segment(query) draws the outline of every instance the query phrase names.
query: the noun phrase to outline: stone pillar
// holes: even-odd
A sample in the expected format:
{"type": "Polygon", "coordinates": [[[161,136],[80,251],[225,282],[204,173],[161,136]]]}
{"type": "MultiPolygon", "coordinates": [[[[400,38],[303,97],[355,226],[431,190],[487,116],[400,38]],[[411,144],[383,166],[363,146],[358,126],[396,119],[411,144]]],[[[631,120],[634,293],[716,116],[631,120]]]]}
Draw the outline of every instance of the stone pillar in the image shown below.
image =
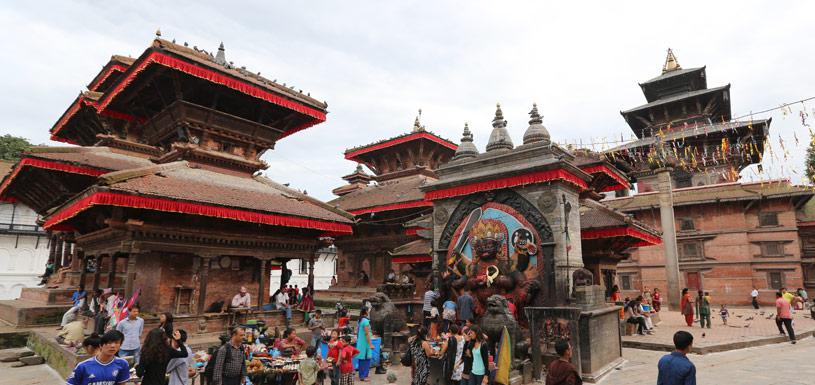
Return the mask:
{"type": "Polygon", "coordinates": [[[73,258],[71,258],[72,250],[71,243],[67,242],[68,241],[63,241],[63,250],[62,261],[61,265],[64,266],[68,266],[68,262],[70,258],[71,262],[72,263],[74,262],[73,258]]]}
{"type": "Polygon", "coordinates": [[[49,239],[49,258],[48,260],[55,265],[55,272],[58,267],[58,263],[56,257],[57,253],[56,248],[57,250],[58,237],[52,233],[51,232],[49,239]]]}
{"type": "Polygon", "coordinates": [[[197,310],[197,314],[203,314],[205,309],[206,294],[206,290],[210,265],[211,257],[201,257],[201,263],[199,275],[199,294],[197,310]]]}
{"type": "Polygon", "coordinates": [[[110,266],[107,283],[107,287],[112,288],[113,290],[114,286],[117,266],[117,254],[112,254],[110,260],[110,266]]]}
{"type": "Polygon", "coordinates": [[[267,270],[268,261],[262,259],[259,260],[260,264],[259,285],[258,292],[257,296],[258,296],[257,302],[259,309],[265,304],[266,300],[266,294],[264,285],[268,285],[266,279],[269,274],[267,270]]]}
{"type": "Polygon", "coordinates": [[[671,177],[672,168],[662,168],[655,170],[658,180],[661,225],[663,236],[663,246],[664,250],[667,282],[667,299],[671,310],[678,310],[680,301],[680,278],[674,213],[671,177]]]}
{"type": "Polygon", "coordinates": [[[307,286],[309,290],[313,290],[314,286],[314,271],[315,259],[315,255],[313,252],[309,259],[308,270],[308,275],[307,286]]]}
{"type": "Polygon", "coordinates": [[[139,254],[135,253],[130,253],[127,258],[126,274],[125,283],[125,293],[126,297],[131,297],[134,292],[134,283],[136,275],[136,265],[139,254]]]}
{"type": "Polygon", "coordinates": [[[96,270],[94,274],[93,285],[93,290],[94,292],[99,289],[101,273],[102,264],[104,255],[98,255],[94,258],[96,258],[96,270]]]}
{"type": "Polygon", "coordinates": [[[54,270],[55,272],[59,270],[63,265],[63,260],[62,262],[63,254],[63,240],[59,236],[55,236],[55,241],[56,247],[55,245],[54,262],[55,265],[54,270]]]}
{"type": "MultiPolygon", "coordinates": [[[[76,257],[80,262],[80,270],[81,268],[79,279],[79,285],[84,287],[87,273],[87,259],[85,255],[83,250],[77,247],[76,252],[76,257]]],[[[95,293],[95,289],[93,292],[95,293]]]]}

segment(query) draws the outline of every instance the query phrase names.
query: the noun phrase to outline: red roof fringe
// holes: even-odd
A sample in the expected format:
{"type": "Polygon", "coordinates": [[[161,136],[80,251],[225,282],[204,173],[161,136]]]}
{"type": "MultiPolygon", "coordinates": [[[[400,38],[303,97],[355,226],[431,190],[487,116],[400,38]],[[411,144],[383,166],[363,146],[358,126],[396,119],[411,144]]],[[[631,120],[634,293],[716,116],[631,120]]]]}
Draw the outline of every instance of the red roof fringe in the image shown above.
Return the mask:
{"type": "Polygon", "coordinates": [[[612,170],[606,165],[602,164],[592,166],[582,167],[580,169],[589,174],[599,173],[603,173],[619,183],[619,185],[613,185],[605,188],[600,192],[612,191],[627,188],[631,188],[630,182],[620,175],[612,170]]]}
{"type": "Polygon", "coordinates": [[[422,138],[430,140],[436,143],[453,150],[457,149],[456,145],[439,138],[427,132],[421,132],[394,139],[359,149],[349,153],[345,154],[345,159],[352,160],[356,157],[362,154],[389,147],[413,140],[422,138]]]}
{"type": "Polygon", "coordinates": [[[120,64],[112,64],[110,68],[106,71],[104,75],[96,81],[91,84],[88,88],[91,91],[96,91],[97,87],[103,83],[114,71],[125,72],[128,68],[128,66],[120,64]]]}
{"type": "Polygon", "coordinates": [[[629,236],[644,241],[637,244],[637,246],[648,246],[662,244],[662,238],[644,232],[638,229],[627,226],[621,226],[617,227],[583,230],[581,233],[581,239],[585,240],[590,239],[608,238],[629,236]]]}
{"type": "Polygon", "coordinates": [[[391,263],[402,264],[414,263],[427,262],[432,262],[432,257],[429,255],[412,255],[408,256],[404,256],[392,257],[391,263]]]}
{"type": "Polygon", "coordinates": [[[52,170],[60,171],[68,173],[80,174],[94,176],[98,176],[110,172],[109,170],[103,170],[94,168],[77,166],[61,163],[32,158],[22,158],[15,167],[13,172],[8,176],[0,187],[0,197],[4,197],[7,187],[22,169],[24,167],[33,167],[52,170]]]}
{"type": "Polygon", "coordinates": [[[471,194],[478,192],[493,190],[538,183],[542,183],[557,180],[561,180],[572,184],[582,189],[587,189],[588,185],[584,180],[564,169],[558,169],[556,170],[540,171],[516,176],[501,178],[482,182],[472,183],[461,186],[439,189],[441,190],[430,191],[425,194],[425,199],[430,201],[440,199],[471,194]]]}
{"type": "Polygon", "coordinates": [[[290,216],[262,213],[205,204],[178,201],[170,199],[147,197],[111,192],[96,192],[75,202],[52,215],[47,219],[43,227],[48,229],[67,220],[96,205],[126,207],[205,216],[278,226],[313,229],[348,234],[352,233],[352,227],[347,224],[290,216]]]}
{"type": "Polygon", "coordinates": [[[117,85],[114,89],[106,93],[99,104],[99,111],[105,111],[115,96],[122,92],[133,80],[141,72],[149,65],[154,63],[178,70],[187,74],[216,83],[246,94],[304,114],[313,118],[319,123],[326,120],[326,113],[271,92],[221,73],[205,68],[190,63],[159,52],[152,52],[140,63],[131,67],[128,74],[117,85]]]}
{"type": "Polygon", "coordinates": [[[348,212],[355,215],[377,212],[396,210],[408,208],[423,207],[432,207],[434,203],[424,200],[420,200],[422,201],[417,201],[400,203],[385,205],[376,206],[354,210],[349,210],[348,212]]]}

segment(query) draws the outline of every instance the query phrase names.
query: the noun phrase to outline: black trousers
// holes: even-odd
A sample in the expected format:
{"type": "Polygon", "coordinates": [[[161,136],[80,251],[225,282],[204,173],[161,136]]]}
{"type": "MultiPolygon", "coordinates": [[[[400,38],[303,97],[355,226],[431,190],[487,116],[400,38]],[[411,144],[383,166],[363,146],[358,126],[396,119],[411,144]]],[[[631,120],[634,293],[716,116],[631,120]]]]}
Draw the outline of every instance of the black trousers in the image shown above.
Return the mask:
{"type": "Polygon", "coordinates": [[[795,341],[796,339],[792,325],[792,319],[788,318],[783,318],[777,317],[776,322],[778,329],[781,334],[785,334],[782,328],[782,324],[783,324],[791,341],[795,341]]]}
{"type": "Polygon", "coordinates": [[[754,308],[755,309],[759,309],[759,305],[756,297],[752,297],[752,305],[754,308]]]}
{"type": "Polygon", "coordinates": [[[632,317],[627,319],[627,323],[637,324],[638,328],[638,334],[642,334],[644,329],[646,329],[646,323],[643,317],[632,317]]]}

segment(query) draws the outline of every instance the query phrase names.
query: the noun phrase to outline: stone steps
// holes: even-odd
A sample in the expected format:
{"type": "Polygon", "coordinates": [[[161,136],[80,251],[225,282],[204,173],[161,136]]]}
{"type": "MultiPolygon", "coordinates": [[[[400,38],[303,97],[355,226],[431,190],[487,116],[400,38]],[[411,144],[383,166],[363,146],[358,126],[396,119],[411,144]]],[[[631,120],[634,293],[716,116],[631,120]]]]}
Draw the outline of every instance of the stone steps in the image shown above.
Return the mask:
{"type": "Polygon", "coordinates": [[[18,299],[16,300],[0,300],[0,319],[13,326],[20,327],[58,325],[61,321],[63,315],[71,306],[67,304],[55,304],[51,305],[45,304],[39,301],[27,299],[18,299]]]}

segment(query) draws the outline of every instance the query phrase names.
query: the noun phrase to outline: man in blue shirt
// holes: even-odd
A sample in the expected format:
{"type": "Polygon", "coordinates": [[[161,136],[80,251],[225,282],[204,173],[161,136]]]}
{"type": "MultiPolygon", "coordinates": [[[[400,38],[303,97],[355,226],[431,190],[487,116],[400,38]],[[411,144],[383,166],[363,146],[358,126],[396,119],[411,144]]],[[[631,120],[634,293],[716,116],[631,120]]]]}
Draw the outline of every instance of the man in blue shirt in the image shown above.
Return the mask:
{"type": "Polygon", "coordinates": [[[76,319],[78,311],[82,308],[85,303],[87,294],[84,288],[84,284],[80,284],[76,291],[73,293],[71,298],[72,306],[63,316],[60,326],[57,330],[60,330],[68,324],[76,319]]]}
{"type": "Polygon", "coordinates": [[[142,318],[138,317],[140,309],[137,304],[133,304],[128,310],[128,317],[119,322],[116,326],[116,330],[120,331],[124,336],[118,356],[120,357],[133,356],[136,364],[140,363],[140,354],[141,336],[143,332],[144,322],[142,318]]]}
{"type": "Polygon", "coordinates": [[[125,383],[129,380],[130,376],[128,362],[115,356],[124,338],[121,332],[112,330],[105,333],[101,338],[101,346],[96,355],[78,364],[77,365],[67,380],[67,385],[113,385],[125,383]]]}
{"type": "Polygon", "coordinates": [[[674,334],[673,339],[676,350],[667,355],[663,356],[658,363],[658,374],[657,385],[696,385],[696,372],[694,364],[686,357],[692,350],[693,337],[689,332],[683,331],[679,331],[674,334]]]}

